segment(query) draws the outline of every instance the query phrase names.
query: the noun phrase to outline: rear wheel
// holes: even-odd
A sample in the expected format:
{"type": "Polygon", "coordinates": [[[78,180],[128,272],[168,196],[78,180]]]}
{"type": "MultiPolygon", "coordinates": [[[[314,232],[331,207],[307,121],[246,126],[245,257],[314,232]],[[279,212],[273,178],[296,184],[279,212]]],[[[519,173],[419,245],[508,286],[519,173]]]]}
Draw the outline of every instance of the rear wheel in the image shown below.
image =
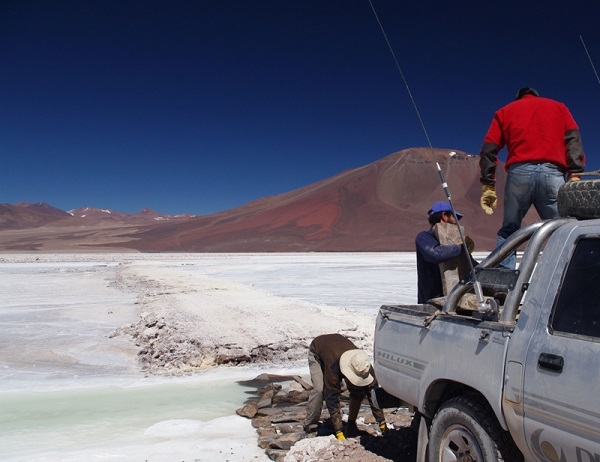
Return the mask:
{"type": "Polygon", "coordinates": [[[472,462],[514,462],[523,460],[521,453],[516,447],[509,434],[500,427],[491,409],[483,400],[458,397],[447,401],[440,409],[435,416],[432,423],[429,442],[429,462],[449,462],[453,461],[472,462]]]}

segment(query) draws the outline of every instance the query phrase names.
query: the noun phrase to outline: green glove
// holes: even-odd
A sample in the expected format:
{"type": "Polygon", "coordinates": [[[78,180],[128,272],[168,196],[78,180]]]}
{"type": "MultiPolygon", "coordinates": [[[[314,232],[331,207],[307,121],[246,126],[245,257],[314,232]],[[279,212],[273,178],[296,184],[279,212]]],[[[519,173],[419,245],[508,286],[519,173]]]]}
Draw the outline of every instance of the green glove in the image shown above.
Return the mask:
{"type": "Polygon", "coordinates": [[[480,201],[481,208],[485,211],[485,213],[490,215],[493,214],[493,210],[497,207],[497,197],[495,187],[495,185],[482,184],[482,193],[480,201]]]}
{"type": "Polygon", "coordinates": [[[343,431],[337,431],[335,434],[336,438],[341,441],[345,441],[346,439],[344,435],[343,431]]]}

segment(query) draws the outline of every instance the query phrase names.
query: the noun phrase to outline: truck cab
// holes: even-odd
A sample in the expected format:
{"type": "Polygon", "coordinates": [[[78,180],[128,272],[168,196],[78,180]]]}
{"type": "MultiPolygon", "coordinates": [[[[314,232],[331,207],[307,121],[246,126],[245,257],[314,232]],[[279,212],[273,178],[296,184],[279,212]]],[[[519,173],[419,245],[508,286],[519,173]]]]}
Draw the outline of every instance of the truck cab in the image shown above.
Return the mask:
{"type": "Polygon", "coordinates": [[[510,432],[521,451],[529,456],[527,460],[600,462],[600,397],[596,395],[600,371],[600,220],[582,221],[574,220],[558,228],[549,241],[537,264],[523,301],[526,310],[521,310],[507,353],[503,405],[503,409],[510,432]]]}

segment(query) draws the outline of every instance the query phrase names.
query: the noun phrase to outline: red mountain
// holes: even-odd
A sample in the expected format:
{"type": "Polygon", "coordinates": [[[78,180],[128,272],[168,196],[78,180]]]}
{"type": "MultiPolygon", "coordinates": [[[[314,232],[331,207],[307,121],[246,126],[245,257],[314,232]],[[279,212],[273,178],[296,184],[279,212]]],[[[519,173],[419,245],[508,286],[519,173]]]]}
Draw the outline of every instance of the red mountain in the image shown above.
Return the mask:
{"type": "MultiPolygon", "coordinates": [[[[501,209],[491,216],[485,215],[479,206],[480,191],[478,158],[463,152],[438,149],[413,148],[397,152],[366,166],[346,171],[333,177],[290,192],[258,200],[237,208],[206,216],[162,220],[157,212],[143,211],[135,216],[95,210],[93,221],[79,209],[50,222],[41,223],[42,227],[16,232],[13,219],[12,229],[5,225],[6,208],[15,207],[4,204],[0,210],[0,251],[62,250],[67,251],[98,251],[259,252],[314,251],[413,251],[415,234],[428,227],[426,212],[435,201],[446,200],[436,165],[440,165],[451,191],[453,204],[465,216],[461,221],[466,233],[474,239],[478,250],[493,250],[502,214],[501,209]]],[[[503,168],[498,168],[498,192],[503,190],[504,179],[503,168]]],[[[31,226],[31,218],[23,227],[31,226]]]]}
{"type": "Polygon", "coordinates": [[[68,213],[44,203],[17,203],[15,204],[0,204],[0,229],[19,229],[31,227],[39,227],[58,220],[64,219],[69,217],[68,213]]]}

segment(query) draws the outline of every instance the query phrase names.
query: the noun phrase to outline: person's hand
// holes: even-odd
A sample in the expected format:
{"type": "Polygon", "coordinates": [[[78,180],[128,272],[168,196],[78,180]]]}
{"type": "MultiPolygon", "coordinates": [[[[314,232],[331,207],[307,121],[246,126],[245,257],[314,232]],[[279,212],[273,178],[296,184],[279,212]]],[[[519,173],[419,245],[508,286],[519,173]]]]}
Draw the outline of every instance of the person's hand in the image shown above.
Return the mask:
{"type": "Polygon", "coordinates": [[[480,204],[485,213],[489,215],[493,214],[493,210],[497,207],[497,197],[495,187],[495,185],[483,184],[482,187],[482,194],[480,200],[480,204]]]}
{"type": "Polygon", "coordinates": [[[379,425],[379,428],[383,435],[385,435],[389,433],[389,429],[386,423],[385,422],[381,422],[379,425]]]}
{"type": "Polygon", "coordinates": [[[573,174],[568,177],[568,182],[574,181],[578,181],[580,180],[580,176],[579,175],[573,174]]]}
{"type": "Polygon", "coordinates": [[[474,250],[475,246],[474,242],[469,236],[465,236],[465,242],[468,252],[468,253],[472,253],[474,250]]]}
{"type": "Polygon", "coordinates": [[[345,441],[346,439],[344,435],[343,431],[337,431],[335,434],[337,440],[341,441],[345,441]]]}

